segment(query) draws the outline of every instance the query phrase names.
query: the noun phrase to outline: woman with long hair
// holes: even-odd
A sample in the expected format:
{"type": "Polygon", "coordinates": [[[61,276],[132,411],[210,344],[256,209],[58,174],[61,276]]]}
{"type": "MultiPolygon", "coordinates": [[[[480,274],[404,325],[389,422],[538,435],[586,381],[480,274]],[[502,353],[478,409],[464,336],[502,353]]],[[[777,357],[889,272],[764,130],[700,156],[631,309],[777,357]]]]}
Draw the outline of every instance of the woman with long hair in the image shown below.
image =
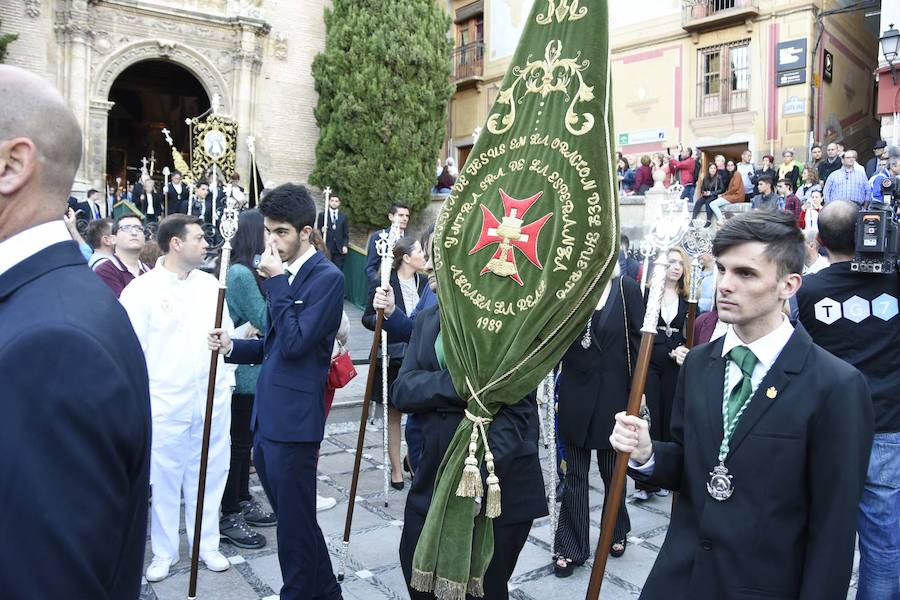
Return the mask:
{"type": "MultiPolygon", "coordinates": [[[[667,251],[667,265],[663,295],[645,388],[646,403],[650,413],[650,423],[651,439],[670,442],[670,432],[672,408],[679,370],[679,366],[676,361],[676,350],[685,344],[684,328],[687,322],[690,262],[685,252],[679,247],[673,247],[667,251]]],[[[668,491],[656,489],[638,482],[633,498],[637,500],[647,500],[651,491],[663,496],[668,495],[668,491]]]]}
{"type": "Polygon", "coordinates": [[[728,182],[726,189],[718,198],[710,203],[710,207],[717,220],[719,227],[724,221],[724,216],[720,208],[729,204],[743,202],[745,197],[743,180],[733,160],[727,160],[725,172],[728,177],[725,178],[728,182]]]}
{"type": "MultiPolygon", "coordinates": [[[[554,565],[555,574],[561,578],[570,575],[575,566],[583,564],[590,555],[588,483],[592,451],[596,451],[597,461],[605,491],[604,506],[608,498],[616,457],[608,439],[615,413],[625,410],[640,341],[644,307],[638,284],[632,278],[620,276],[617,267],[613,279],[607,284],[594,312],[580,335],[570,346],[562,360],[558,383],[558,426],[560,439],[565,445],[566,466],[560,515],[555,537],[556,559],[554,565]]],[[[610,553],[616,558],[625,552],[630,525],[623,494],[610,553]]]]}
{"type": "Polygon", "coordinates": [[[707,169],[708,171],[702,180],[699,198],[695,201],[692,215],[692,219],[697,219],[701,208],[705,207],[706,215],[706,222],[705,227],[709,227],[712,223],[712,219],[714,214],[710,204],[717,199],[720,194],[724,192],[724,188],[722,185],[722,180],[718,173],[718,166],[714,163],[710,163],[707,169]]]}
{"type": "MultiPolygon", "coordinates": [[[[409,316],[414,311],[425,288],[428,284],[428,279],[422,273],[425,263],[425,254],[419,241],[409,236],[398,241],[394,247],[392,270],[390,277],[390,285],[393,291],[396,309],[409,316]]],[[[403,490],[404,482],[400,453],[401,413],[390,401],[387,416],[389,442],[388,449],[391,465],[391,484],[394,489],[403,490]]],[[[388,389],[393,384],[403,360],[407,344],[403,342],[392,342],[388,337],[388,354],[389,358],[388,373],[388,389]]],[[[377,283],[370,290],[367,306],[361,321],[367,329],[375,330],[376,312],[372,304],[377,283]]],[[[376,377],[374,382],[372,397],[377,403],[382,397],[381,377],[376,377]]],[[[371,367],[381,369],[380,361],[371,367]]]]}
{"type": "Polygon", "coordinates": [[[817,169],[810,166],[805,166],[801,172],[800,179],[800,184],[795,193],[802,204],[806,204],[810,199],[812,188],[821,187],[817,169]]]}
{"type": "MultiPolygon", "coordinates": [[[[224,540],[240,548],[255,549],[265,546],[266,538],[247,526],[267,527],[276,525],[276,515],[264,510],[249,492],[249,474],[254,433],[251,429],[251,417],[260,365],[239,365],[235,373],[235,387],[232,394],[231,413],[231,455],[230,468],[221,504],[220,534],[224,540]]],[[[229,313],[234,323],[236,337],[251,338],[260,336],[267,328],[267,310],[261,280],[253,264],[255,256],[262,254],[265,247],[265,232],[263,216],[257,209],[241,212],[238,221],[238,229],[232,241],[231,262],[228,269],[228,283],[226,297],[229,313]]],[[[216,273],[221,259],[221,253],[216,264],[216,273]]]]}

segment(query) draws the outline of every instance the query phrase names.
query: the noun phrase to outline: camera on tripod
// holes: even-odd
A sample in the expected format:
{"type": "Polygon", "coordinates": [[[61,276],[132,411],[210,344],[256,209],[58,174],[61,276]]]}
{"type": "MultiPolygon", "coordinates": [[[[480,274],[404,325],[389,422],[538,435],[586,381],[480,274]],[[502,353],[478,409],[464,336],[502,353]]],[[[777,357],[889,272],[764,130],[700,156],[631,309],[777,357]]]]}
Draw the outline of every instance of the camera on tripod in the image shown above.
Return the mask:
{"type": "MultiPolygon", "coordinates": [[[[851,271],[870,273],[895,273],[900,252],[900,227],[895,220],[894,210],[889,203],[872,202],[869,209],[860,212],[856,227],[856,251],[851,264],[851,271]]],[[[891,188],[891,200],[896,196],[900,196],[899,183],[895,178],[891,178],[892,186],[883,186],[884,198],[888,201],[888,188],[891,188]]]]}

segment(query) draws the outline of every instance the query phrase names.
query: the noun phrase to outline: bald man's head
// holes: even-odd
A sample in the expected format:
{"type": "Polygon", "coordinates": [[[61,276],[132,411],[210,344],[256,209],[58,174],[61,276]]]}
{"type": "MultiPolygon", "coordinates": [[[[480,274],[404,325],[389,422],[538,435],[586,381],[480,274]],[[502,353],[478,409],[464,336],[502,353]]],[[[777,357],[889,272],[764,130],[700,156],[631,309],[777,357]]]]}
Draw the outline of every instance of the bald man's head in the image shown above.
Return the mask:
{"type": "Polygon", "coordinates": [[[819,238],[823,246],[832,254],[851,255],[855,253],[855,240],[856,224],[859,214],[859,206],[851,201],[837,200],[831,202],[823,208],[818,217],[819,238]]]}
{"type": "MultiPolygon", "coordinates": [[[[15,168],[8,163],[15,140],[28,139],[37,153],[26,153],[17,155],[23,157],[27,155],[37,159],[37,164],[26,168],[28,181],[36,177],[43,196],[42,201],[55,204],[61,214],[81,160],[82,144],[81,130],[73,113],[57,90],[45,80],[34,74],[19,68],[0,65],[0,177],[4,176],[4,169],[15,168]]],[[[0,198],[12,195],[8,191],[0,190],[0,198]]]]}

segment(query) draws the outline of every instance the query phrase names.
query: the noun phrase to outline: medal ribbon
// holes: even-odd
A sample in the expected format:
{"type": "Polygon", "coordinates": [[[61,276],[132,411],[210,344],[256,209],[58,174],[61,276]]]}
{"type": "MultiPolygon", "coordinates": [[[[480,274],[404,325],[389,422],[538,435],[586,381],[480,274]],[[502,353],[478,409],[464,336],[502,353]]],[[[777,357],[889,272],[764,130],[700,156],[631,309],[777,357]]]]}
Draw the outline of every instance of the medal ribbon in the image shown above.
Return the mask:
{"type": "MultiPolygon", "coordinates": [[[[728,353],[727,358],[736,364],[742,372],[741,381],[730,392],[723,404],[723,438],[720,446],[718,459],[722,465],[730,450],[730,441],[737,424],[745,410],[749,406],[752,395],[752,388],[751,375],[758,359],[747,346],[736,346],[728,353]]],[[[725,378],[725,390],[728,391],[730,387],[727,364],[726,363],[725,378]]]]}

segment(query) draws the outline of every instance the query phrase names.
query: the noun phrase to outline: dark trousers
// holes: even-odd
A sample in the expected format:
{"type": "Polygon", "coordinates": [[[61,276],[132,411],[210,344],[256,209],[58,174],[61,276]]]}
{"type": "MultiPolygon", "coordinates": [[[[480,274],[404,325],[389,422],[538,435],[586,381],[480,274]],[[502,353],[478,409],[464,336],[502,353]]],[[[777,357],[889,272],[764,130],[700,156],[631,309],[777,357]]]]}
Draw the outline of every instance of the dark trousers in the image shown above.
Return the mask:
{"type": "MultiPolygon", "coordinates": [[[[654,355],[650,363],[645,388],[646,403],[649,410],[651,419],[650,434],[652,440],[665,441],[671,441],[671,419],[672,409],[679,370],[677,363],[666,355],[668,348],[658,347],[654,349],[654,355]]],[[[643,483],[636,483],[635,487],[652,493],[660,489],[643,483]]]]}
{"type": "Polygon", "coordinates": [[[254,445],[254,458],[257,471],[278,520],[277,533],[278,553],[284,584],[280,594],[281,600],[335,600],[341,598],[341,590],[337,584],[323,535],[316,521],[316,466],[319,442],[297,443],[274,442],[257,434],[254,445]]]}
{"type": "Polygon", "coordinates": [[[254,398],[252,394],[232,394],[231,412],[231,455],[230,468],[221,504],[222,514],[233,514],[241,511],[240,502],[252,499],[249,490],[249,472],[253,434],[250,423],[254,398]]]}
{"type": "MultiPolygon", "coordinates": [[[[563,496],[555,540],[555,549],[557,556],[571,560],[576,564],[582,564],[591,556],[590,535],[590,512],[588,491],[591,450],[577,447],[566,444],[567,467],[565,478],[565,492],[563,496]]],[[[597,449],[598,466],[604,485],[604,511],[610,488],[617,455],[613,449],[597,449]]],[[[625,539],[630,529],[630,522],[623,493],[621,500],[613,537],[614,543],[625,539]]]]}
{"type": "MultiPolygon", "coordinates": [[[[508,582],[514,571],[519,555],[527,540],[533,521],[519,523],[493,526],[494,538],[494,553],[483,580],[484,592],[483,600],[508,600],[508,582]]],[[[416,546],[424,524],[424,516],[407,511],[405,515],[404,525],[399,548],[401,565],[411,600],[434,600],[435,596],[431,593],[424,593],[413,589],[408,585],[411,579],[413,558],[416,546]]],[[[475,600],[472,596],[466,595],[467,600],[475,600]]]]}
{"type": "Polygon", "coordinates": [[[331,261],[340,269],[342,270],[346,255],[341,253],[340,248],[336,251],[332,251],[330,257],[331,261]]]}
{"type": "Polygon", "coordinates": [[[422,450],[422,432],[421,419],[414,414],[408,414],[405,429],[405,437],[407,444],[407,456],[408,462],[413,471],[417,470],[419,458],[422,450]]]}
{"type": "Polygon", "coordinates": [[[695,202],[692,213],[692,219],[696,219],[698,216],[701,209],[705,207],[707,221],[711,221],[713,217],[713,212],[710,203],[717,198],[716,194],[708,196],[704,196],[701,194],[695,202]]]}

